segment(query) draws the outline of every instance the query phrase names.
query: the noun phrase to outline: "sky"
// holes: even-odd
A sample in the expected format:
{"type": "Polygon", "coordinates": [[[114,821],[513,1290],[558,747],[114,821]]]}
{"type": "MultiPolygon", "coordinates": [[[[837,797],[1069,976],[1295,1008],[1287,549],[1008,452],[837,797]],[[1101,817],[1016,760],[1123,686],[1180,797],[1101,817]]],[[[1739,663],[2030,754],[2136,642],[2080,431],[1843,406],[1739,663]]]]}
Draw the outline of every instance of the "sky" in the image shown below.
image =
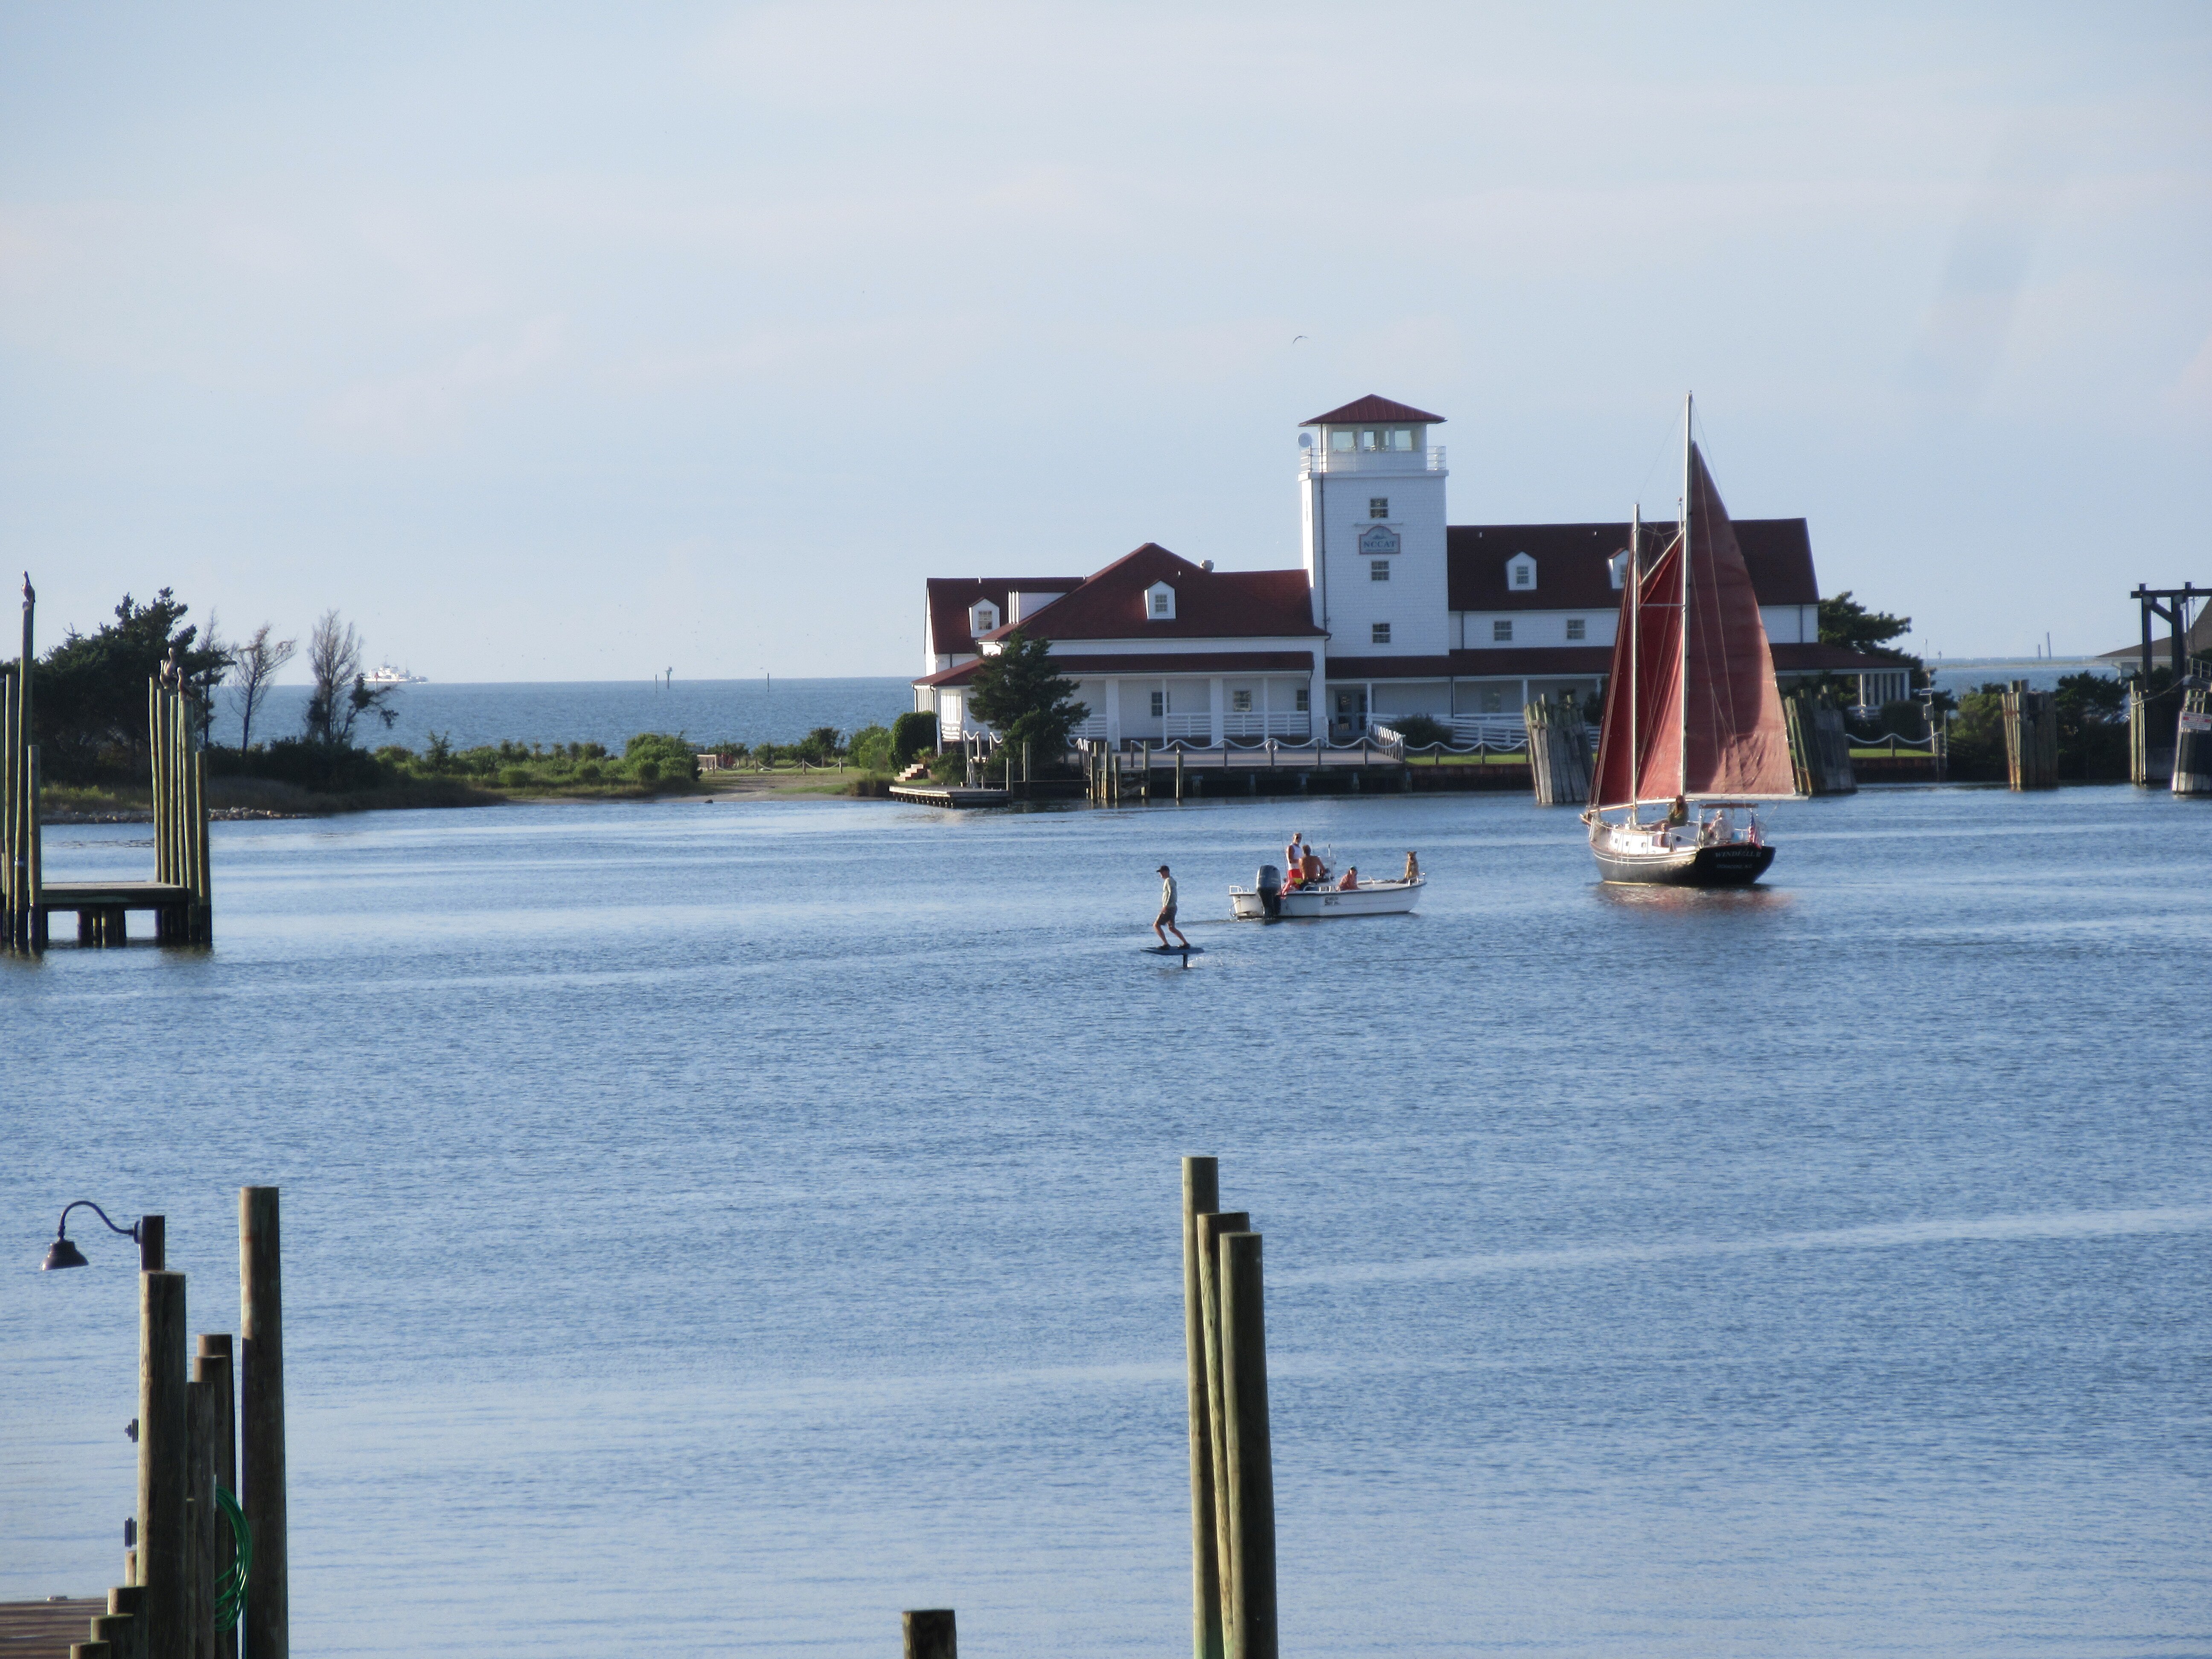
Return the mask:
{"type": "Polygon", "coordinates": [[[33,573],[44,644],[165,586],[233,637],[265,622],[299,638],[330,608],[359,625],[369,653],[444,681],[708,678],[917,672],[925,577],[1090,572],[1148,539],[1231,569],[1297,564],[1297,423],[1370,391],[1445,414],[1453,522],[1579,520],[1671,513],[1680,399],[1695,392],[1702,443],[1735,514],[1808,517],[1822,587],[1913,618],[1912,647],[1951,657],[2099,651],[2136,637],[2135,584],[2212,583],[2212,7],[1046,4],[132,5],[0,1],[0,567],[33,573]]]}

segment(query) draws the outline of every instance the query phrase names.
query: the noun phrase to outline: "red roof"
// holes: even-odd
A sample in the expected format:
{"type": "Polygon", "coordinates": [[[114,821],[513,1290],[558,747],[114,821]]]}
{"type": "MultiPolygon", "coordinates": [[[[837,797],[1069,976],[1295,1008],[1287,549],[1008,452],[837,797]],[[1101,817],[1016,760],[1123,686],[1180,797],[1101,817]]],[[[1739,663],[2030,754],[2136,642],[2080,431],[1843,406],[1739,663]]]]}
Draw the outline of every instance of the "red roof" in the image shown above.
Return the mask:
{"type": "MultiPolygon", "coordinates": [[[[1208,571],[1150,542],[1098,572],[1021,627],[1025,635],[1056,641],[1090,639],[1272,638],[1320,636],[1325,632],[1312,622],[1310,586],[1304,569],[1248,572],[1208,571]],[[1161,581],[1175,589],[1175,617],[1153,620],[1147,616],[1146,592],[1161,581]]],[[[1012,628],[1002,628],[986,638],[1000,637],[1012,628]]]]}
{"type": "MultiPolygon", "coordinates": [[[[1415,657],[1328,657],[1326,675],[1331,683],[1349,681],[1499,678],[1585,678],[1609,673],[1613,653],[1610,646],[1581,646],[1458,649],[1445,655],[1415,657]]],[[[1769,649],[1777,672],[1796,673],[1820,672],[1859,672],[1900,666],[1897,662],[1832,645],[1773,643],[1769,649]]]]}
{"type": "Polygon", "coordinates": [[[1305,426],[1393,423],[1441,424],[1447,418],[1374,394],[1370,394],[1301,423],[1305,426]]]}
{"type": "MultiPolygon", "coordinates": [[[[1156,678],[1200,675],[1231,675],[1274,673],[1310,674],[1315,662],[1310,651],[1248,652],[1054,653],[1051,660],[1060,677],[1079,680],[1107,676],[1156,678]]],[[[982,664],[973,661],[915,679],[912,684],[925,687],[961,686],[969,684],[982,664]]]]}
{"type": "Polygon", "coordinates": [[[1084,578],[1035,578],[928,579],[926,586],[932,650],[939,654],[971,653],[977,649],[969,629],[969,610],[978,600],[989,599],[1003,619],[1010,609],[1010,593],[1018,591],[1066,593],[1082,585],[1084,578]]]}
{"type": "MultiPolygon", "coordinates": [[[[1618,610],[1620,592],[1611,585],[1609,561],[1626,546],[1628,525],[1621,523],[1456,526],[1447,530],[1449,606],[1454,611],[1618,610]],[[1533,589],[1509,588],[1506,566],[1515,556],[1526,552],[1537,564],[1537,586],[1533,589]]],[[[1732,523],[1759,603],[1767,605],[1813,605],[1819,599],[1806,520],[1797,519],[1734,520],[1732,523]]],[[[1645,549],[1655,555],[1675,532],[1673,521],[1644,521],[1645,549]]]]}

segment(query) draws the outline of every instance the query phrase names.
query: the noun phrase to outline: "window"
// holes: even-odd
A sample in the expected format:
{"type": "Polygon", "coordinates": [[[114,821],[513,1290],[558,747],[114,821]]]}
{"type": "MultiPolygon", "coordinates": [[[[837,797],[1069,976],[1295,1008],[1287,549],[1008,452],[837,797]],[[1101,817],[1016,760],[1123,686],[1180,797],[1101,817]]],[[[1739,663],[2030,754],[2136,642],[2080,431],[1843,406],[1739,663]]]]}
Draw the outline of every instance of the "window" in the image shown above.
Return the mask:
{"type": "Polygon", "coordinates": [[[1391,641],[1391,624],[1388,623],[1371,623],[1371,643],[1376,645],[1389,645],[1391,641]]]}
{"type": "Polygon", "coordinates": [[[1310,688],[1299,688],[1295,694],[1295,711],[1300,713],[1310,713],[1310,688]]]}
{"type": "Polygon", "coordinates": [[[1368,517],[1371,520],[1383,520],[1389,517],[1389,502],[1386,497],[1369,498],[1368,517]]]}
{"type": "Polygon", "coordinates": [[[1166,713],[1166,694],[1163,691],[1156,690],[1150,693],[1150,712],[1152,718],[1160,718],[1166,713]]]}
{"type": "Polygon", "coordinates": [[[1359,449],[1364,452],[1372,452],[1377,449],[1377,434],[1371,430],[1364,430],[1359,433],[1359,449]]]}
{"type": "Polygon", "coordinates": [[[1148,620],[1173,620],[1176,617],[1175,591],[1170,584],[1158,581],[1146,591],[1145,611],[1148,620]]]}
{"type": "Polygon", "coordinates": [[[1615,554],[1608,562],[1610,586],[1616,591],[1624,586],[1628,555],[1625,550],[1615,554]]]}
{"type": "Polygon", "coordinates": [[[1248,690],[1240,690],[1231,692],[1231,708],[1233,712],[1249,713],[1252,708],[1252,693],[1248,690]]]}
{"type": "Polygon", "coordinates": [[[1170,596],[1164,592],[1156,592],[1152,594],[1152,611],[1155,617],[1164,617],[1168,614],[1170,603],[1170,596]]]}
{"type": "Polygon", "coordinates": [[[1571,641],[1583,641],[1586,637],[1586,625],[1584,618],[1569,618],[1565,623],[1566,637],[1571,641]]]}
{"type": "Polygon", "coordinates": [[[1329,433],[1329,447],[1334,453],[1350,453],[1354,447],[1354,434],[1349,430],[1334,430],[1329,433]]]}
{"type": "Polygon", "coordinates": [[[994,606],[988,604],[977,604],[971,610],[971,627],[974,633],[979,635],[993,631],[998,625],[997,613],[994,606]]]}
{"type": "Polygon", "coordinates": [[[1387,559],[1370,560],[1370,580],[1377,582],[1388,582],[1390,579],[1390,564],[1387,559]]]}
{"type": "Polygon", "coordinates": [[[1511,586],[1518,590],[1534,586],[1534,572],[1533,563],[1523,562],[1516,562],[1511,568],[1511,586]]]}
{"type": "Polygon", "coordinates": [[[1409,452],[1413,449],[1413,435],[1409,428],[1401,428],[1391,431],[1389,447],[1393,451],[1409,452]]]}
{"type": "Polygon", "coordinates": [[[1492,626],[1492,642],[1510,642],[1514,636],[1514,625],[1511,620],[1494,620],[1492,626]]]}
{"type": "Polygon", "coordinates": [[[1485,690],[1483,695],[1484,712],[1493,714],[1501,712],[1503,707],[1502,694],[1498,690],[1492,689],[1485,690]]]}

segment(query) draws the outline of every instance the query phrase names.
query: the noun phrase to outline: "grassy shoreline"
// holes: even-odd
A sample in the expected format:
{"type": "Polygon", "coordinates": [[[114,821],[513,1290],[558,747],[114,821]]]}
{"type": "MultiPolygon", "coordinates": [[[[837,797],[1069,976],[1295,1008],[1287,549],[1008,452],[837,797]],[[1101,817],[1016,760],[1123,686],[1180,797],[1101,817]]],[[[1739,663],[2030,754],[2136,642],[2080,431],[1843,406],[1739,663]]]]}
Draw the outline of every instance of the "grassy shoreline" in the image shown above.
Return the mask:
{"type": "MultiPolygon", "coordinates": [[[[323,793],[274,780],[244,777],[211,777],[208,786],[210,817],[221,821],[331,817],[361,811],[491,806],[522,802],[697,799],[775,799],[852,798],[873,793],[854,787],[875,777],[872,773],[796,768],[708,773],[697,781],[665,780],[648,786],[623,780],[554,781],[540,779],[511,787],[494,780],[410,776],[370,789],[323,793]]],[[[50,824],[151,822],[150,789],[144,787],[48,785],[41,790],[41,819],[50,824]]]]}

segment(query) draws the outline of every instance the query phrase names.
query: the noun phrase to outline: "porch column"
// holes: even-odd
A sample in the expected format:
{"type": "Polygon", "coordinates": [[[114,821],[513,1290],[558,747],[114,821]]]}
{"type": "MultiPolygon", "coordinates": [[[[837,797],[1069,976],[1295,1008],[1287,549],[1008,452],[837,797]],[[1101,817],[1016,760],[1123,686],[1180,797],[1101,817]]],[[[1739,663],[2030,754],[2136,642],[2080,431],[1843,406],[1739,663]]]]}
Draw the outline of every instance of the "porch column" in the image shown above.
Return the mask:
{"type": "Polygon", "coordinates": [[[1270,687],[1272,682],[1264,673],[1261,678],[1262,725],[1261,735],[1264,739],[1273,737],[1272,728],[1270,687]]]}
{"type": "Polygon", "coordinates": [[[1224,679],[1218,676],[1211,678],[1208,683],[1210,723],[1210,742],[1214,748],[1222,748],[1224,739],[1224,679]]]}
{"type": "Polygon", "coordinates": [[[1363,684],[1363,696],[1364,703],[1362,728],[1360,735],[1363,738],[1376,720],[1372,681],[1368,681],[1363,684]]]}
{"type": "Polygon", "coordinates": [[[1309,740],[1326,731],[1327,698],[1325,658],[1316,652],[1315,664],[1310,672],[1309,687],[1309,740]]]}
{"type": "Polygon", "coordinates": [[[1121,736],[1120,697],[1121,683],[1118,678],[1109,678],[1104,682],[1106,691],[1106,740],[1109,747],[1118,747],[1121,736]]]}

